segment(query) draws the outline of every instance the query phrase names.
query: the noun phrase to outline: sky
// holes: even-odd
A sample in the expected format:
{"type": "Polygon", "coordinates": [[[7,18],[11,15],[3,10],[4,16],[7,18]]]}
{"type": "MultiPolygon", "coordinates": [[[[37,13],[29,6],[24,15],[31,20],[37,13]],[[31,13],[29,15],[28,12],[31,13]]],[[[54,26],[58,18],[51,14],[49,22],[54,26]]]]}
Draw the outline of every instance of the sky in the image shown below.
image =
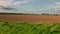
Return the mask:
{"type": "Polygon", "coordinates": [[[1,10],[0,12],[9,12],[13,13],[11,12],[15,13],[13,12],[20,13],[33,13],[37,14],[46,13],[54,14],[54,13],[58,14],[56,13],[60,14],[60,9],[59,11],[60,7],[60,0],[0,0],[0,6],[2,6],[0,9],[4,9],[3,10],[3,11],[1,10]],[[7,9],[12,9],[12,11],[10,10],[7,9]],[[4,11],[6,10],[7,10],[9,11],[4,11]],[[3,7],[4,8],[2,8],[2,7],[3,7]],[[16,9],[17,9],[17,10],[16,11],[16,9]],[[15,11],[14,12],[14,10],[15,10],[15,11]]]}

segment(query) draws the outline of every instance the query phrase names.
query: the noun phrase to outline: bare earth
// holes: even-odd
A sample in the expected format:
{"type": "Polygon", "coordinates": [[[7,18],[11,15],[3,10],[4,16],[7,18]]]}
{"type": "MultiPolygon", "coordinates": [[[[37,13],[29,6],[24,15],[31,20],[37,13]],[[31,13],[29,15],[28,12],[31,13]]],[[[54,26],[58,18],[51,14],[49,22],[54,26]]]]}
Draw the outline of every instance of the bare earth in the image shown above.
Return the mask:
{"type": "Polygon", "coordinates": [[[21,22],[19,21],[31,22],[38,22],[42,21],[47,22],[60,22],[60,16],[40,16],[34,15],[36,16],[30,15],[0,15],[0,20],[10,21],[21,22]]]}

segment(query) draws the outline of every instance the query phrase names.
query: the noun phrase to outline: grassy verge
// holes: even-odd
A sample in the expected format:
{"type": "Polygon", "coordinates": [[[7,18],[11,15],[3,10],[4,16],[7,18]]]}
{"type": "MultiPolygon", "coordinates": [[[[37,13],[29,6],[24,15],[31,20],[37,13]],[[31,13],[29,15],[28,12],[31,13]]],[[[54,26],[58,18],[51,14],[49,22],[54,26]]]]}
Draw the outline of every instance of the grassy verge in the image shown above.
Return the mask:
{"type": "Polygon", "coordinates": [[[16,23],[14,22],[10,22],[0,21],[0,34],[60,34],[60,24],[59,23],[47,24],[46,23],[40,24],[33,24],[25,22],[16,23]]]}

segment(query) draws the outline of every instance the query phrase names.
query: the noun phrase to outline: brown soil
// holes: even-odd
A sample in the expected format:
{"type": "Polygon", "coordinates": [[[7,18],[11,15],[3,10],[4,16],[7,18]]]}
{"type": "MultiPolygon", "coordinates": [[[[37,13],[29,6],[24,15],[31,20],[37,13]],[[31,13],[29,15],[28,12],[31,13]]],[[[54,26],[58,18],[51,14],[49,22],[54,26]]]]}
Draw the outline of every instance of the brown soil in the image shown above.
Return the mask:
{"type": "Polygon", "coordinates": [[[48,22],[60,22],[60,16],[40,16],[34,15],[36,16],[30,15],[0,15],[0,20],[11,21],[20,22],[20,21],[33,22],[41,22],[39,21],[48,22]]]}

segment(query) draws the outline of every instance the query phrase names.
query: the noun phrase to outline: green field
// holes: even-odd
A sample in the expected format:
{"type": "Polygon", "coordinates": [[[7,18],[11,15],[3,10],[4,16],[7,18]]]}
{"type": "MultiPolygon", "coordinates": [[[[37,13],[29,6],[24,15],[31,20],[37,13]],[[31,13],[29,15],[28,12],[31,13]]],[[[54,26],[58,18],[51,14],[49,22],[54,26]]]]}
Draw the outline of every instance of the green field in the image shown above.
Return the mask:
{"type": "Polygon", "coordinates": [[[60,24],[58,23],[49,24],[45,23],[39,24],[33,24],[25,22],[21,22],[17,23],[16,22],[12,22],[0,21],[0,34],[60,34],[60,24]]]}

